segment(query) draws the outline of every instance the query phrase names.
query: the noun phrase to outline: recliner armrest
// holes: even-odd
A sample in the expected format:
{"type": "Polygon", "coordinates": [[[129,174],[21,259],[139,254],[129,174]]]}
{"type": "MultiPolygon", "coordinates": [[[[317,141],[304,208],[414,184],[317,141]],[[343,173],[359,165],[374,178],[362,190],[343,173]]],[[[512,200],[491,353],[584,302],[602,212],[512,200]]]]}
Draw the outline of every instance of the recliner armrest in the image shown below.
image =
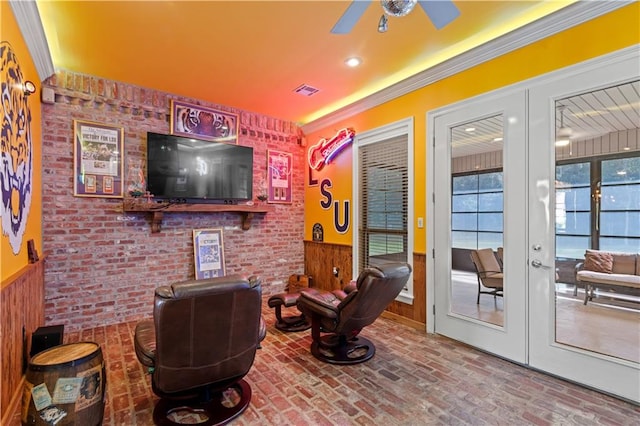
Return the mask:
{"type": "Polygon", "coordinates": [[[332,292],[335,296],[341,300],[343,300],[347,298],[353,291],[357,290],[357,285],[356,281],[352,281],[343,288],[345,289],[333,290],[332,292]]]}
{"type": "Polygon", "coordinates": [[[300,293],[297,303],[298,306],[302,312],[312,312],[328,318],[337,318],[338,314],[338,309],[337,307],[341,301],[336,295],[330,292],[314,290],[315,289],[311,289],[300,293]]]}
{"type": "Polygon", "coordinates": [[[134,345],[136,354],[139,361],[144,365],[148,367],[155,367],[156,343],[155,325],[153,320],[142,320],[136,326],[134,336],[134,345]]]}
{"type": "Polygon", "coordinates": [[[348,294],[352,292],[357,289],[357,282],[355,281],[349,281],[351,282],[344,287],[344,292],[348,294]]]}

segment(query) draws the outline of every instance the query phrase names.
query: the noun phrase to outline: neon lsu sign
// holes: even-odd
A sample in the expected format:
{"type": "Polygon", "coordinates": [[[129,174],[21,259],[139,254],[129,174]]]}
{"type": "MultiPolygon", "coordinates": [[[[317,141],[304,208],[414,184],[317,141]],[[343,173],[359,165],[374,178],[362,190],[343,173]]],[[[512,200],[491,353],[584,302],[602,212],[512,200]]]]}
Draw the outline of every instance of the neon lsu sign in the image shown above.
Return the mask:
{"type": "MultiPolygon", "coordinates": [[[[328,140],[323,138],[316,144],[311,147],[308,152],[309,176],[309,186],[318,185],[318,181],[312,177],[312,170],[319,171],[354,140],[355,132],[352,128],[343,128],[334,136],[328,140]]],[[[333,184],[330,178],[324,178],[320,183],[320,193],[322,198],[320,201],[321,208],[325,210],[333,209],[333,224],[336,231],[342,234],[348,230],[350,225],[350,200],[346,200],[342,201],[342,209],[340,200],[335,199],[332,190],[333,184]]]]}

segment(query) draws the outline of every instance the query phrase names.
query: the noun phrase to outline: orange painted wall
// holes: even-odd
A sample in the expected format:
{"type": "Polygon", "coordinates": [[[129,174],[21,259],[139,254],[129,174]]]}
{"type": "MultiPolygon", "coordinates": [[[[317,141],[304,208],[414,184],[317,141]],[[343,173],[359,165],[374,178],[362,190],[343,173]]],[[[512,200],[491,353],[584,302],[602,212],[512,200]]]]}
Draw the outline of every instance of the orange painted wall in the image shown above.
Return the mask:
{"type": "MultiPolygon", "coordinates": [[[[320,138],[333,136],[338,128],[351,127],[361,133],[409,117],[414,117],[414,131],[415,185],[414,204],[415,218],[422,217],[426,219],[426,115],[429,111],[487,92],[640,43],[640,3],[636,2],[608,14],[512,52],[366,111],[325,129],[307,135],[308,146],[315,144],[320,138]]],[[[325,199],[317,186],[310,187],[307,182],[305,189],[305,240],[311,240],[313,223],[321,223],[325,229],[324,241],[339,244],[352,244],[352,228],[342,235],[333,231],[333,212],[320,208],[320,201],[325,199]]],[[[352,200],[352,150],[348,149],[323,170],[319,177],[331,179],[334,184],[332,190],[338,200],[352,200]]],[[[418,229],[414,222],[415,252],[426,253],[426,229],[418,229]]]]}
{"type": "MultiPolygon", "coordinates": [[[[8,2],[0,1],[0,41],[10,43],[12,49],[15,53],[24,78],[36,84],[36,93],[28,98],[28,103],[31,113],[31,132],[33,165],[31,205],[26,219],[27,225],[17,254],[15,254],[10,244],[8,236],[3,233],[0,237],[0,277],[3,282],[10,276],[28,264],[27,247],[27,241],[33,239],[38,252],[42,257],[42,185],[41,142],[42,138],[40,91],[40,81],[35,66],[13,14],[12,10],[8,2]]],[[[5,114],[5,107],[3,103],[1,114],[5,114]]]]}

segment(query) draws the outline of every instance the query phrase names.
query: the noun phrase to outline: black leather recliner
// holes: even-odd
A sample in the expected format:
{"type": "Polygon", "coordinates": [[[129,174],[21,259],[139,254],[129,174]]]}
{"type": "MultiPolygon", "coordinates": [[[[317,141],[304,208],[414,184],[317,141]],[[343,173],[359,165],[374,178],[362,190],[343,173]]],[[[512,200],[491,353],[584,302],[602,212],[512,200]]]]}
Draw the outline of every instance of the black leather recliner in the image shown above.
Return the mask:
{"type": "Polygon", "coordinates": [[[314,356],[322,361],[334,364],[354,364],[369,360],[375,353],[375,347],[373,343],[359,334],[363,328],[373,323],[393,300],[397,297],[405,286],[411,274],[411,266],[405,263],[391,263],[376,267],[370,267],[361,272],[356,282],[348,285],[344,290],[337,290],[332,292],[310,289],[301,293],[297,301],[298,309],[312,321],[312,342],[311,351],[314,356]],[[321,332],[330,333],[323,336],[321,332]]]}
{"type": "Polygon", "coordinates": [[[191,280],[157,288],[155,292],[153,319],[142,321],[136,325],[134,342],[136,354],[140,362],[152,371],[152,389],[161,398],[154,408],[153,417],[156,424],[178,424],[167,418],[179,410],[197,413],[208,420],[204,425],[222,424],[236,417],[246,409],[251,400],[251,388],[243,378],[251,368],[257,350],[266,330],[261,319],[261,281],[254,277],[229,276],[203,280],[191,280]]]}

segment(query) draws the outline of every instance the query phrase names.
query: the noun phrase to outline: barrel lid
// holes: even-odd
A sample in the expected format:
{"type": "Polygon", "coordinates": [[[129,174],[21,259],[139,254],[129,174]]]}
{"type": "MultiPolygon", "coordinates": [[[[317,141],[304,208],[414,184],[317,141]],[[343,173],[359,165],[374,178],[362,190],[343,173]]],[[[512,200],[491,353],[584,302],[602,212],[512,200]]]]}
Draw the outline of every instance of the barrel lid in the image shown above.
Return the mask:
{"type": "Polygon", "coordinates": [[[76,343],[65,344],[53,347],[37,354],[31,359],[30,363],[33,365],[55,365],[77,360],[96,352],[96,349],[99,349],[99,344],[92,342],[80,342],[76,343]]]}

